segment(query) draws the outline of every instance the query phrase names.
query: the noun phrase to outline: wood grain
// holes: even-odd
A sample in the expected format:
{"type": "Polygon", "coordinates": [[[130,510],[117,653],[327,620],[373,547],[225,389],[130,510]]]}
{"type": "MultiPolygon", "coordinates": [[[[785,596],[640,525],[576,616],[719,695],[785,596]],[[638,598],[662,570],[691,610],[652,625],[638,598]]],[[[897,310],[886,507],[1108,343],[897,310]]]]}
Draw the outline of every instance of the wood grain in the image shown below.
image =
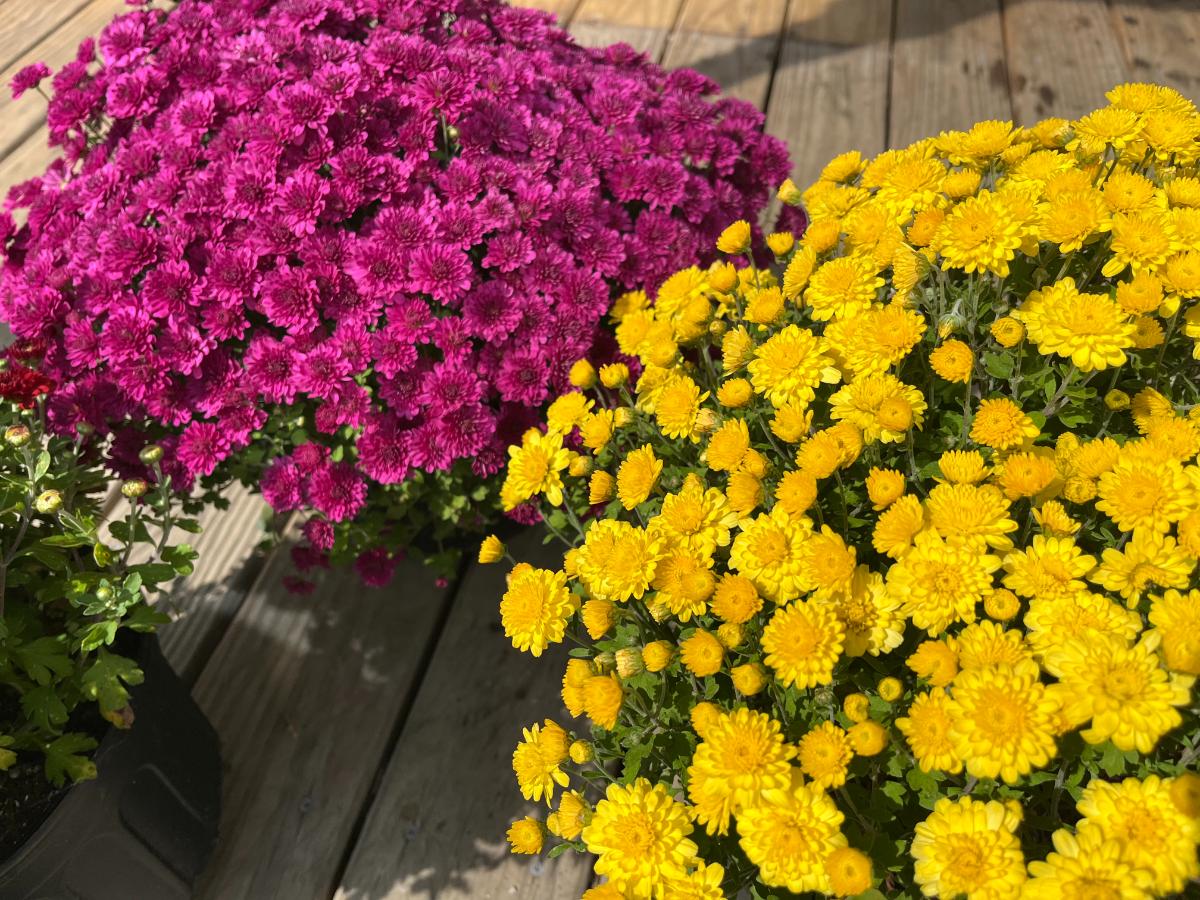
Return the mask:
{"type": "MultiPolygon", "coordinates": [[[[27,64],[37,61],[45,62],[52,69],[57,69],[74,58],[79,43],[86,37],[97,34],[116,16],[131,9],[121,0],[92,0],[86,3],[57,2],[37,4],[38,8],[79,11],[74,15],[57,23],[57,27],[0,71],[0,86],[4,91],[4,110],[0,117],[0,157],[5,156],[36,131],[46,118],[46,100],[36,92],[30,92],[18,100],[12,102],[6,88],[14,74],[27,64]]],[[[32,5],[26,0],[12,5],[16,9],[25,9],[32,5]]],[[[5,8],[0,8],[0,22],[5,18],[5,8]]]]}
{"type": "Polygon", "coordinates": [[[1012,118],[1002,23],[998,0],[898,0],[894,47],[893,45],[888,140],[889,146],[904,147],[917,140],[946,130],[967,128],[978,121],[993,119],[1008,120],[1012,118]]]}
{"type": "Polygon", "coordinates": [[[1149,81],[1173,87],[1195,102],[1200,102],[1200,5],[1191,0],[1116,0],[1110,6],[1115,29],[1120,39],[1130,77],[1137,81],[1149,81]]]}
{"type": "Polygon", "coordinates": [[[1004,20],[1014,114],[1019,124],[1030,124],[1047,117],[1076,118],[1106,104],[1104,92],[1129,77],[1122,52],[1105,0],[1014,0],[1005,5],[1004,20]]]}
{"type": "Polygon", "coordinates": [[[591,47],[602,47],[617,43],[625,43],[646,54],[654,61],[659,61],[662,57],[669,34],[676,20],[682,0],[582,0],[571,19],[570,30],[580,44],[591,47]]]}
{"type": "MultiPolygon", "coordinates": [[[[239,485],[233,485],[225,494],[231,505],[226,510],[208,509],[198,518],[204,530],[190,542],[199,554],[194,572],[174,586],[159,603],[162,610],[172,616],[174,621],[160,629],[160,642],[167,659],[188,684],[194,682],[247,596],[255,576],[266,561],[254,550],[263,535],[263,514],[266,508],[260,496],[251,494],[239,485]]],[[[174,533],[172,542],[181,543],[186,535],[174,533]]]]}
{"type": "Polygon", "coordinates": [[[887,89],[892,8],[891,0],[793,0],[767,110],[767,130],[788,142],[794,162],[793,177],[801,186],[812,182],[830,157],[853,148],[872,155],[884,150],[887,127],[887,89]]]}
{"type": "Polygon", "coordinates": [[[519,0],[513,5],[537,9],[554,14],[560,26],[565,27],[569,24],[572,15],[580,0],[519,0]]]}
{"type": "Polygon", "coordinates": [[[669,36],[662,64],[668,68],[691,67],[719,83],[726,94],[745,100],[760,108],[765,105],[779,48],[780,34],[786,11],[786,0],[685,0],[676,30],[669,36]]]}
{"type": "Polygon", "coordinates": [[[7,67],[86,4],[87,0],[11,0],[0,7],[0,66],[7,67]]]}
{"type": "Polygon", "coordinates": [[[289,566],[286,552],[275,552],[192,691],[221,736],[226,771],[220,839],[213,858],[196,889],[196,900],[326,900],[335,888],[340,863],[378,767],[382,764],[396,719],[410,698],[448,595],[434,586],[432,575],[415,562],[400,567],[392,589],[365,590],[350,572],[325,573],[312,596],[290,596],[279,583],[289,566]]]}
{"type": "MultiPolygon", "coordinates": [[[[566,725],[558,694],[565,658],[562,646],[538,659],[515,651],[500,629],[497,610],[507,570],[504,566],[473,566],[463,581],[434,660],[397,744],[336,896],[337,900],[400,900],[404,898],[437,898],[441,900],[555,900],[578,897],[588,882],[588,861],[570,852],[554,861],[509,855],[504,834],[510,823],[535,809],[520,798],[511,769],[511,755],[524,726],[552,717],[566,725]]],[[[528,531],[512,543],[515,558],[553,568],[561,562],[561,549],[541,546],[540,532],[528,531]]]]}

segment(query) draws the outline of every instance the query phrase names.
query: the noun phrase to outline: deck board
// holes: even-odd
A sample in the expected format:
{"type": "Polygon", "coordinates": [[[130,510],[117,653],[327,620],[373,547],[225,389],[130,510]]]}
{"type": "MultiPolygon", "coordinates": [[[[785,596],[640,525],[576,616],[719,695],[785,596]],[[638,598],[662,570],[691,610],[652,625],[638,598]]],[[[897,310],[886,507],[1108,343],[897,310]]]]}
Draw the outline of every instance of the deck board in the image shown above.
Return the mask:
{"type": "Polygon", "coordinates": [[[883,151],[886,142],[892,0],[792,0],[780,57],[767,108],[767,130],[788,142],[794,163],[793,178],[801,185],[813,181],[830,157],[853,148],[871,155],[883,151]]]}
{"type": "Polygon", "coordinates": [[[1173,87],[1195,102],[1200,102],[1200,5],[1193,0],[1112,0],[1111,9],[1115,30],[1120,39],[1130,77],[1139,81],[1153,81],[1173,87]]]}
{"type": "Polygon", "coordinates": [[[682,0],[582,0],[570,22],[570,30],[580,44],[591,47],[601,47],[617,43],[626,43],[656,61],[661,59],[670,32],[680,11],[682,0]]]}
{"type": "MultiPolygon", "coordinates": [[[[553,861],[516,857],[508,854],[504,834],[510,822],[537,809],[519,797],[510,759],[523,727],[550,717],[567,724],[557,689],[566,658],[562,646],[538,659],[515,651],[500,629],[497,610],[507,572],[506,565],[474,566],[465,577],[433,661],[391,759],[338,892],[336,900],[403,900],[407,898],[556,900],[580,896],[591,871],[586,859],[571,853],[553,861]]],[[[541,532],[530,530],[513,542],[515,558],[552,568],[561,563],[561,548],[541,546],[541,532]]]]}
{"type": "MultiPolygon", "coordinates": [[[[21,2],[10,0],[0,10],[0,66],[6,68],[44,38],[57,30],[63,21],[69,18],[86,4],[89,0],[55,0],[51,2],[28,0],[21,2]]],[[[3,86],[7,94],[7,80],[3,86]]]]}
{"type": "Polygon", "coordinates": [[[1105,0],[1016,0],[1005,4],[1004,17],[1009,72],[1015,118],[1019,124],[1028,125],[1047,117],[1076,118],[1105,104],[1104,91],[1128,78],[1128,72],[1105,0]]]}
{"type": "Polygon", "coordinates": [[[287,553],[275,552],[194,687],[193,694],[221,736],[226,771],[220,842],[195,894],[197,900],[258,900],[275,897],[291,900],[326,900],[335,887],[341,861],[399,714],[413,690],[448,597],[415,562],[403,565],[392,589],[370,591],[351,582],[346,572],[324,574],[312,596],[290,596],[279,583],[288,566],[287,553]]]}
{"type": "Polygon", "coordinates": [[[978,121],[992,119],[1008,120],[1012,118],[999,0],[898,0],[892,64],[888,138],[889,145],[902,148],[919,139],[950,129],[965,129],[978,121]]]}

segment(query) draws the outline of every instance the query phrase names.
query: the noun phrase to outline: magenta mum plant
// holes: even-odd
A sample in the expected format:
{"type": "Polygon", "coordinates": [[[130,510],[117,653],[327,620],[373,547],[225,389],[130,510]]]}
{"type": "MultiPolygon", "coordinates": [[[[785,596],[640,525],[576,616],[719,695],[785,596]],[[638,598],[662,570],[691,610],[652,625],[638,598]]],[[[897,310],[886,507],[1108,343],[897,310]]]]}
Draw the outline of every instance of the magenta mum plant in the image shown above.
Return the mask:
{"type": "MultiPolygon", "coordinates": [[[[259,488],[276,511],[303,510],[307,542],[294,554],[302,568],[353,558],[366,581],[381,584],[410,543],[435,556],[454,533],[484,523],[497,512],[494,479],[506,446],[531,424],[577,358],[613,353],[597,324],[615,296],[708,256],[720,224],[757,216],[789,168],[785,145],[762,133],[763,116],[747,103],[717,96],[717,85],[693,71],[666,72],[623,45],[597,51],[579,47],[545,15],[491,0],[185,0],[169,12],[146,6],[117,20],[54,77],[48,129],[65,156],[41,177],[11,189],[0,226],[7,263],[0,278],[0,308],[16,334],[50,341],[45,368],[64,385],[51,404],[52,420],[65,431],[81,422],[115,433],[114,456],[130,475],[144,476],[136,451],[152,440],[166,449],[163,469],[178,487],[216,489],[233,478],[259,488]]],[[[22,72],[15,87],[27,91],[46,75],[45,69],[22,72]]]]}

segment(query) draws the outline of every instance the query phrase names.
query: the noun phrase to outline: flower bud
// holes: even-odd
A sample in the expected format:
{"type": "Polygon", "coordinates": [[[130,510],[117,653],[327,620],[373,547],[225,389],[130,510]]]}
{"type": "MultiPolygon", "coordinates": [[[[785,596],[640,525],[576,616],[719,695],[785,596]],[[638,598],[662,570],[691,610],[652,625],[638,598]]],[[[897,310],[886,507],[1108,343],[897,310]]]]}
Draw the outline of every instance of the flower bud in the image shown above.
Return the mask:
{"type": "Polygon", "coordinates": [[[742,626],[734,623],[724,623],[717,628],[716,634],[718,639],[724,647],[730,650],[734,649],[742,643],[744,635],[742,626]]]}
{"type": "Polygon", "coordinates": [[[596,655],[593,660],[594,666],[597,672],[603,674],[614,670],[616,663],[615,654],[609,651],[605,651],[596,655]]]}
{"type": "Polygon", "coordinates": [[[615,652],[617,674],[622,678],[630,678],[646,670],[641,651],[636,648],[622,648],[615,652]]]}
{"type": "Polygon", "coordinates": [[[766,241],[769,248],[776,257],[784,257],[791,251],[795,243],[795,236],[790,232],[774,232],[767,236],[766,241]]]}
{"type": "Polygon", "coordinates": [[[1200,816],[1200,776],[1190,772],[1184,772],[1173,779],[1169,791],[1172,802],[1184,815],[1194,819],[1200,816]]]}
{"type": "Polygon", "coordinates": [[[996,589],[984,599],[984,606],[986,614],[993,619],[999,621],[1007,621],[1015,617],[1020,611],[1020,601],[1012,591],[1005,589],[996,589]]]}
{"type": "Polygon", "coordinates": [[[888,736],[886,730],[877,722],[868,720],[854,724],[848,731],[850,741],[857,755],[867,757],[876,755],[884,750],[888,742],[888,736]]]}
{"type": "Polygon", "coordinates": [[[139,459],[143,464],[152,465],[162,460],[164,452],[162,447],[156,444],[149,444],[139,452],[139,459]]]}
{"type": "Polygon", "coordinates": [[[938,334],[939,338],[944,339],[950,335],[959,332],[965,327],[966,321],[963,316],[951,313],[942,316],[938,323],[938,334]]]}
{"type": "Polygon", "coordinates": [[[716,319],[710,322],[708,328],[709,335],[715,339],[721,339],[728,329],[727,323],[723,320],[716,319]]]}
{"type": "Polygon", "coordinates": [[[1114,389],[1106,393],[1104,397],[1104,402],[1107,408],[1113,411],[1121,411],[1129,408],[1131,404],[1131,399],[1127,393],[1118,389],[1114,389]]]}
{"type": "Polygon", "coordinates": [[[569,464],[568,470],[570,475],[574,477],[586,477],[592,470],[592,462],[590,458],[580,455],[576,455],[569,464]]]}
{"type": "Polygon", "coordinates": [[[895,701],[901,697],[903,693],[903,686],[899,679],[892,677],[886,677],[878,683],[878,691],[881,698],[889,703],[895,701]]]}
{"type": "Polygon", "coordinates": [[[666,668],[671,662],[674,656],[674,647],[670,642],[660,640],[645,645],[642,649],[642,658],[646,670],[656,673],[666,668]]]}
{"type": "Polygon", "coordinates": [[[62,506],[63,501],[62,496],[58,490],[50,489],[42,492],[35,500],[34,504],[36,511],[43,514],[50,514],[58,511],[62,506]]]}
{"type": "Polygon", "coordinates": [[[594,757],[594,752],[592,744],[586,741],[578,740],[570,744],[568,752],[572,762],[578,765],[583,765],[591,761],[594,757]]]}
{"type": "Polygon", "coordinates": [[[87,422],[81,421],[76,423],[75,430],[78,435],[85,438],[91,435],[95,432],[95,428],[87,422]]]}
{"type": "Polygon", "coordinates": [[[599,371],[600,382],[607,388],[614,389],[623,385],[628,381],[630,373],[627,365],[623,363],[613,363],[602,367],[599,371]]]}
{"type": "Polygon", "coordinates": [[[739,255],[748,252],[751,245],[752,231],[750,223],[745,220],[738,220],[725,228],[717,240],[716,245],[719,251],[728,255],[739,255]]]}
{"type": "Polygon", "coordinates": [[[145,495],[148,489],[148,485],[146,481],[142,479],[131,479],[121,484],[121,494],[128,499],[134,499],[145,495]]]}
{"type": "Polygon", "coordinates": [[[734,686],[740,693],[746,696],[751,696],[762,691],[767,683],[766,675],[761,665],[757,663],[748,663],[734,667],[731,671],[731,675],[734,686]]]}
{"type": "Polygon", "coordinates": [[[848,718],[855,723],[865,722],[869,717],[869,699],[864,693],[852,693],[847,695],[843,702],[843,709],[848,718]]]}
{"type": "Polygon", "coordinates": [[[708,701],[701,701],[694,706],[690,714],[690,721],[695,732],[702,740],[721,716],[721,710],[714,704],[708,701]]]}
{"type": "Polygon", "coordinates": [[[458,142],[460,135],[459,129],[453,125],[449,125],[446,129],[446,135],[450,142],[458,142]]]}
{"type": "Polygon", "coordinates": [[[694,429],[697,435],[705,435],[710,434],[718,428],[722,421],[715,411],[706,407],[701,409],[697,412],[694,429]]]}
{"type": "Polygon", "coordinates": [[[482,564],[490,564],[498,562],[503,558],[506,551],[504,543],[495,535],[491,534],[486,537],[481,543],[478,554],[478,562],[482,564]]]}
{"type": "Polygon", "coordinates": [[[572,365],[569,374],[569,380],[572,385],[583,390],[593,388],[597,382],[597,372],[593,365],[586,359],[580,359],[572,365]]]}
{"type": "Polygon", "coordinates": [[[619,407],[613,411],[614,413],[614,427],[619,428],[628,426],[634,420],[634,414],[632,410],[627,407],[619,407]]]}
{"type": "Polygon", "coordinates": [[[802,192],[792,180],[788,177],[778,189],[777,196],[780,201],[786,205],[793,206],[798,206],[802,201],[802,192]]]}
{"type": "Polygon", "coordinates": [[[616,482],[611,474],[602,470],[597,470],[592,474],[589,484],[589,503],[593,505],[608,503],[615,495],[616,482]]]}
{"type": "Polygon", "coordinates": [[[113,592],[111,588],[106,585],[102,585],[96,589],[96,596],[102,603],[108,603],[113,597],[113,592]]]}
{"type": "Polygon", "coordinates": [[[5,431],[4,436],[7,443],[14,447],[21,447],[28,443],[31,437],[31,432],[25,425],[14,425],[9,427],[5,431]]]}

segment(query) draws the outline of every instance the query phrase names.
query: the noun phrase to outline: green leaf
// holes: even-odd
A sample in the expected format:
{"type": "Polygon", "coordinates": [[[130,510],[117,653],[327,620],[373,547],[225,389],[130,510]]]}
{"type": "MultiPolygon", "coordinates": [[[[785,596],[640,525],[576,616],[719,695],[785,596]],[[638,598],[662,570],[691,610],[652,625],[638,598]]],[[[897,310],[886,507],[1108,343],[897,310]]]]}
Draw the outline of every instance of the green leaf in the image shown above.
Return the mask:
{"type": "Polygon", "coordinates": [[[45,636],[11,647],[10,657],[39,685],[48,685],[57,678],[65,678],[71,673],[73,666],[66,647],[64,636],[45,636]]]}
{"type": "Polygon", "coordinates": [[[626,751],[622,772],[622,776],[626,783],[632,783],[638,774],[642,763],[651,750],[652,740],[635,746],[626,751]]]}
{"type": "Polygon", "coordinates": [[[119,710],[127,705],[129,695],[125,685],[136,685],[142,682],[144,675],[133,660],[100,649],[97,660],[82,677],[82,686],[84,695],[99,702],[102,712],[108,713],[119,710]]]}
{"type": "Polygon", "coordinates": [[[172,565],[165,563],[145,563],[130,568],[130,573],[125,582],[125,589],[131,593],[136,592],[143,583],[149,588],[162,582],[172,580],[176,575],[176,570],[172,565]],[[130,587],[131,583],[136,577],[138,581],[136,586],[130,587]]]}
{"type": "Polygon", "coordinates": [[[53,785],[61,787],[68,777],[74,782],[95,778],[96,768],[91,759],[83,754],[97,747],[97,741],[85,735],[76,733],[68,733],[57,738],[45,747],[45,770],[47,778],[53,785]]]}
{"type": "Polygon", "coordinates": [[[74,534],[61,534],[52,536],[42,539],[40,542],[43,546],[65,548],[73,548],[87,545],[91,542],[88,537],[84,535],[74,534]]]}
{"type": "Polygon", "coordinates": [[[163,562],[171,566],[174,572],[179,575],[191,574],[194,569],[193,562],[199,555],[191,545],[185,543],[167,548],[162,554],[163,562]]]}
{"type": "Polygon", "coordinates": [[[68,720],[68,710],[52,686],[47,685],[34,688],[25,692],[21,699],[22,709],[27,719],[37,728],[42,731],[55,732],[68,720]]]}
{"type": "Polygon", "coordinates": [[[1014,357],[1008,354],[1000,354],[988,352],[983,355],[984,367],[989,374],[998,379],[1008,379],[1012,374],[1014,367],[1014,357]]]}
{"type": "Polygon", "coordinates": [[[27,548],[25,554],[31,556],[52,572],[62,571],[68,568],[68,559],[64,552],[55,548],[43,545],[39,542],[27,548]]]}
{"type": "Polygon", "coordinates": [[[17,760],[17,755],[11,750],[6,748],[11,747],[15,740],[12,736],[6,735],[0,735],[0,771],[5,771],[13,765],[17,760]]]}
{"type": "Polygon", "coordinates": [[[166,624],[171,621],[169,616],[155,608],[144,604],[136,607],[122,622],[122,626],[138,632],[146,632],[153,631],[157,626],[166,624]]]}
{"type": "Polygon", "coordinates": [[[33,476],[34,481],[40,481],[46,474],[49,470],[52,461],[49,451],[43,449],[36,460],[33,476]]]}
{"type": "Polygon", "coordinates": [[[93,558],[97,566],[102,569],[106,569],[111,564],[114,555],[112,549],[98,540],[93,546],[93,558]]]}
{"type": "Polygon", "coordinates": [[[882,792],[897,805],[903,805],[903,799],[906,793],[905,785],[900,782],[894,781],[888,781],[883,785],[882,792]]]}
{"type": "Polygon", "coordinates": [[[1110,743],[1106,746],[1100,761],[1100,768],[1110,777],[1115,777],[1124,774],[1126,766],[1126,758],[1124,753],[1115,746],[1110,743]]]}
{"type": "Polygon", "coordinates": [[[573,848],[570,843],[563,842],[556,845],[547,853],[547,859],[554,859],[573,848]]]}
{"type": "Polygon", "coordinates": [[[188,533],[197,534],[201,532],[202,528],[198,520],[188,518],[173,520],[172,526],[188,533]]]}

